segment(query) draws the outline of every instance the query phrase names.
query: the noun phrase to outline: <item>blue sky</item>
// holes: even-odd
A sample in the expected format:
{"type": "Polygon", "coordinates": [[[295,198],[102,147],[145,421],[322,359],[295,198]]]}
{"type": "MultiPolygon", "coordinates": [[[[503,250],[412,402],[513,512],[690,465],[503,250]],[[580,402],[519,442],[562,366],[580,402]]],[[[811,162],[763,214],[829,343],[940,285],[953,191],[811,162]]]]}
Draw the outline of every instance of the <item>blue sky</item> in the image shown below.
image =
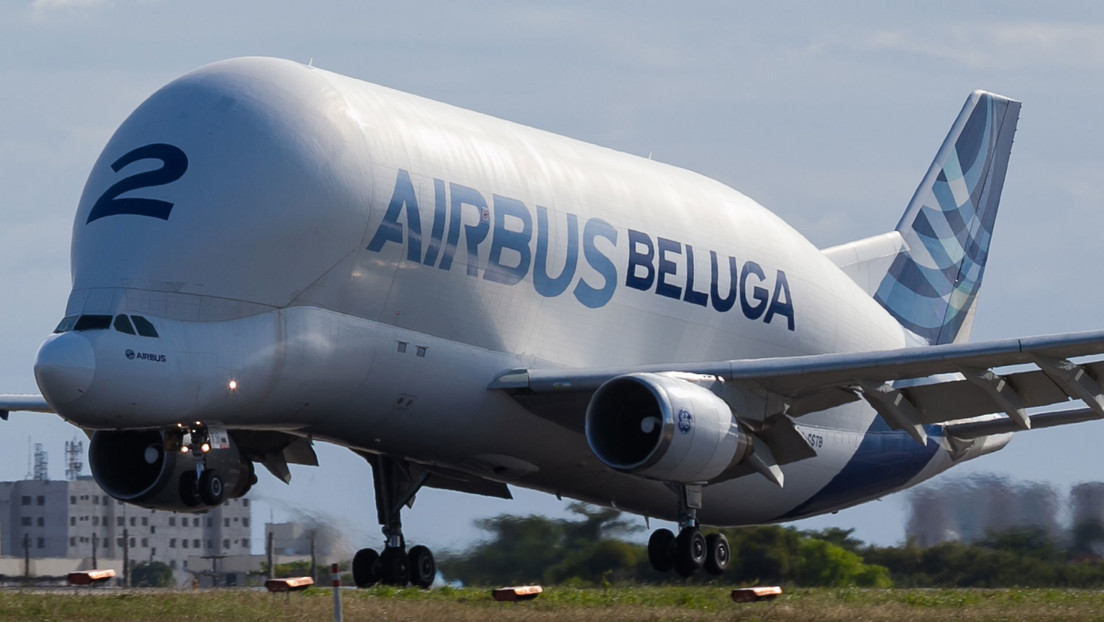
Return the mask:
{"type": "MultiPolygon", "coordinates": [[[[0,315],[0,392],[35,392],[31,366],[36,348],[61,317],[69,287],[68,248],[73,212],[92,164],[114,129],[147,95],[174,78],[205,63],[234,56],[264,55],[288,58],[704,173],[749,194],[823,247],[892,230],[964,99],[976,87],[1024,101],[975,327],[974,340],[1102,328],[1098,241],[1104,226],[1104,9],[1093,2],[890,3],[452,2],[375,3],[352,0],[306,4],[286,1],[14,0],[0,4],[0,238],[0,282],[6,303],[0,315]]],[[[259,509],[279,520],[327,513],[359,545],[378,544],[369,468],[348,451],[323,447],[320,469],[297,469],[290,487],[265,474],[255,493],[259,509]]],[[[1098,456],[1104,423],[1020,434],[1008,448],[950,473],[989,472],[1059,485],[1104,478],[1098,456]]],[[[561,512],[564,504],[548,496],[518,491],[519,500],[507,503],[427,490],[404,516],[408,539],[438,547],[462,547],[477,535],[472,518],[499,513],[561,512]]],[[[0,427],[0,479],[18,479],[26,474],[28,436],[51,451],[51,475],[63,476],[63,444],[78,431],[52,416],[16,414],[0,427]]],[[[891,544],[904,537],[904,496],[898,495],[804,525],[855,527],[860,538],[891,544]]]]}

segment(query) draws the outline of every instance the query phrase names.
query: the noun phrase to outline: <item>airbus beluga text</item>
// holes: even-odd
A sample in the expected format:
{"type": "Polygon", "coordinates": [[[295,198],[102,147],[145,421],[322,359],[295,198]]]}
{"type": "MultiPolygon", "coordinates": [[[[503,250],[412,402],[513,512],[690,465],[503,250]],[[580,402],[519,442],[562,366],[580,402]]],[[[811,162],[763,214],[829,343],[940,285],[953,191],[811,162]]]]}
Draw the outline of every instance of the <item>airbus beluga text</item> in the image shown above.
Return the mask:
{"type": "Polygon", "coordinates": [[[353,564],[356,583],[430,584],[436,565],[426,546],[406,547],[399,513],[425,485],[504,498],[518,485],[679,523],[678,534],[660,528],[649,540],[650,560],[659,571],[723,573],[730,555],[726,540],[699,527],[789,520],[843,508],[910,486],[965,460],[999,449],[1015,430],[1103,418],[1102,363],[1070,362],[1104,352],[1104,332],[968,344],[1020,104],[981,90],[970,95],[894,232],[822,251],[739,191],[686,170],[590,145],[284,60],[249,58],[214,63],[176,80],[152,95],[117,130],[93,168],[77,210],[72,237],[72,292],[58,329],[42,344],[33,368],[42,396],[0,396],[0,409],[54,412],[91,434],[89,462],[98,484],[114,498],[151,508],[199,512],[249,490],[257,462],[286,482],[290,464],[315,464],[314,440],[346,446],[371,464],[384,547],[358,551],[353,564]]]}

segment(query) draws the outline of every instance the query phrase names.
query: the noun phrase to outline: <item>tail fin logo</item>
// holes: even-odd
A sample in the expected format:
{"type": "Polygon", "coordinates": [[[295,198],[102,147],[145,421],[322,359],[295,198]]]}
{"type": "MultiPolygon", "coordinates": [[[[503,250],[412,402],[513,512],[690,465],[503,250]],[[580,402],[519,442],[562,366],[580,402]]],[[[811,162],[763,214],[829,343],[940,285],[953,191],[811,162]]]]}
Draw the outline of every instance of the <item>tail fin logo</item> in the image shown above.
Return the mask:
{"type": "Polygon", "coordinates": [[[875,299],[904,326],[933,344],[954,342],[968,333],[970,315],[982,280],[1019,109],[1019,103],[993,94],[978,91],[971,95],[897,227],[909,249],[897,256],[875,294],[875,299]]]}

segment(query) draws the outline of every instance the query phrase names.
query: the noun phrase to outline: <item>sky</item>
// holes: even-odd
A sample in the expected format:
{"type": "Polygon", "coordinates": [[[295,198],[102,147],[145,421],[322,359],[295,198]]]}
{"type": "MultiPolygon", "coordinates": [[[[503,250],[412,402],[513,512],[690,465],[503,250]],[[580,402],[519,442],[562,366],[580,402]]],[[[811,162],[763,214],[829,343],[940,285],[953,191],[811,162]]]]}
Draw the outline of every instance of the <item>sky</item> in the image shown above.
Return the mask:
{"type": "MultiPolygon", "coordinates": [[[[1092,2],[931,2],[927,3],[835,2],[412,2],[220,0],[8,0],[0,4],[0,309],[0,392],[36,392],[31,366],[38,346],[62,316],[70,285],[68,257],[74,210],[90,168],[117,125],[154,90],[196,67],[224,58],[260,55],[286,58],[696,171],[739,189],[785,219],[821,248],[892,230],[969,92],[980,87],[1020,100],[1023,105],[973,334],[979,340],[1100,329],[1099,241],[1104,219],[1104,7],[1092,2]]],[[[262,471],[252,497],[262,520],[320,519],[336,526],[353,546],[378,545],[369,467],[346,449],[319,446],[320,468],[294,468],[290,487],[262,471]]],[[[1098,457],[1104,422],[1019,434],[1005,450],[958,467],[935,481],[984,473],[1052,484],[1064,491],[1077,482],[1104,479],[1098,457]]],[[[510,502],[424,490],[403,517],[407,539],[441,549],[463,549],[481,536],[473,520],[502,513],[564,515],[565,501],[515,488],[510,502]]],[[[42,443],[50,455],[50,477],[64,477],[64,442],[81,434],[55,416],[16,413],[0,425],[0,480],[21,479],[28,473],[28,442],[42,443]]],[[[908,492],[796,525],[804,528],[853,527],[858,538],[888,546],[904,540],[908,492]]]]}

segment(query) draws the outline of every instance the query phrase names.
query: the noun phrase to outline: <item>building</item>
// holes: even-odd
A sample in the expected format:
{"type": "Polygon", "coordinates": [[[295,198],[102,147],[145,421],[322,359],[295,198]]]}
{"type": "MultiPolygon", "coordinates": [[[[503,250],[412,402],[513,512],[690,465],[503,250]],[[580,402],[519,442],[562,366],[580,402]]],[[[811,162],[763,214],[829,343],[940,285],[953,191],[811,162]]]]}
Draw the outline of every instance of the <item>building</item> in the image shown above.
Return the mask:
{"type": "Polygon", "coordinates": [[[1071,547],[1079,559],[1088,559],[1099,560],[1104,559],[1104,482],[1079,483],[1071,489],[1072,520],[1071,525],[1071,547]]]}
{"type": "Polygon", "coordinates": [[[123,503],[106,495],[89,476],[67,481],[33,479],[0,483],[0,550],[10,556],[38,558],[74,558],[125,559],[140,562],[162,561],[175,570],[179,577],[187,577],[189,558],[249,555],[251,522],[249,498],[231,499],[202,515],[151,510],[123,503]]]}
{"type": "Polygon", "coordinates": [[[927,486],[914,490],[910,496],[911,513],[905,530],[908,540],[923,548],[950,541],[973,543],[983,539],[990,534],[1015,529],[1036,528],[1053,537],[1057,536],[1063,531],[1059,521],[1059,495],[1051,486],[1038,483],[1011,483],[1001,477],[981,475],[967,480],[953,480],[941,486],[927,486]]]}
{"type": "Polygon", "coordinates": [[[1092,523],[1104,525],[1104,483],[1098,482],[1076,484],[1071,490],[1071,502],[1073,514],[1072,522],[1075,526],[1079,524],[1092,523]]]}
{"type": "Polygon", "coordinates": [[[309,556],[313,554],[327,557],[335,555],[342,549],[343,540],[339,532],[327,524],[314,522],[287,522],[275,524],[266,524],[266,538],[271,540],[273,554],[280,556],[309,556]]]}

